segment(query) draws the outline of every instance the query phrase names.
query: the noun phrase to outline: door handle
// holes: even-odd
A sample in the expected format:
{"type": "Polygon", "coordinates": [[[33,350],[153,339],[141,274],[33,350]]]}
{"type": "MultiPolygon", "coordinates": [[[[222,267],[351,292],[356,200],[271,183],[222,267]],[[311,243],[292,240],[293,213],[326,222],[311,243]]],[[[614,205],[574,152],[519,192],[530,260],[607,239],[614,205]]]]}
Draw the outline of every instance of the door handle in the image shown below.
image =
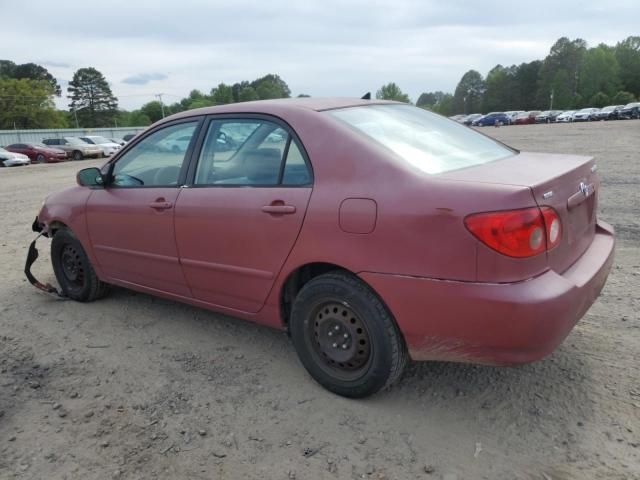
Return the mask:
{"type": "Polygon", "coordinates": [[[292,214],[296,212],[296,207],[292,205],[276,204],[268,205],[262,207],[262,211],[266,213],[273,214],[292,214]]]}
{"type": "Polygon", "coordinates": [[[172,208],[173,204],[170,202],[166,201],[163,199],[159,199],[149,204],[150,208],[152,208],[156,210],[164,210],[172,208]]]}

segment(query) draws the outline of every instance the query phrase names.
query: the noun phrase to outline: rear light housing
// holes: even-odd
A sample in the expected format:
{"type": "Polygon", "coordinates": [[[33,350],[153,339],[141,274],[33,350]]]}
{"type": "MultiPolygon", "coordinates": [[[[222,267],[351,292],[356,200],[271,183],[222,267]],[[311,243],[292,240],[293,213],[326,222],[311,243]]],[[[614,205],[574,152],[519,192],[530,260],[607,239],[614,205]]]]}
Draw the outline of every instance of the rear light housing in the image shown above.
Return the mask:
{"type": "Polygon", "coordinates": [[[558,245],[562,236],[562,224],[556,211],[549,207],[534,207],[524,209],[479,213],[470,215],[465,218],[465,224],[468,230],[483,243],[494,250],[507,256],[519,258],[531,257],[547,251],[558,245]]]}

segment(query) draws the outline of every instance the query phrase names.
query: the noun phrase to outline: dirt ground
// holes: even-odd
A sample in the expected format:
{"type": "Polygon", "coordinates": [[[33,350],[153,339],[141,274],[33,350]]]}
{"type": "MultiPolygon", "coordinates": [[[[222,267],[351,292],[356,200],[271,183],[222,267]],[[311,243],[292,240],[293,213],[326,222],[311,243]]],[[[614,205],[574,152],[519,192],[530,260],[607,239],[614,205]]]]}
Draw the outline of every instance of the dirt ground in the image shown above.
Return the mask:
{"type": "MultiPolygon", "coordinates": [[[[0,479],[154,479],[354,479],[639,479],[640,467],[640,120],[619,122],[486,128],[482,131],[523,150],[589,154],[597,156],[601,176],[600,217],[616,226],[618,239],[615,267],[599,300],[556,352],[540,362],[515,369],[443,363],[412,364],[397,387],[366,400],[354,401],[332,395],[314,383],[301,366],[285,334],[200,309],[120,289],[95,304],[82,304],[54,299],[28,286],[22,271],[34,216],[47,193],[73,183],[76,170],[99,161],[0,169],[0,210],[4,228],[0,241],[0,417],[0,479]]],[[[42,259],[35,270],[40,279],[53,282],[46,240],[40,243],[42,259]]]]}

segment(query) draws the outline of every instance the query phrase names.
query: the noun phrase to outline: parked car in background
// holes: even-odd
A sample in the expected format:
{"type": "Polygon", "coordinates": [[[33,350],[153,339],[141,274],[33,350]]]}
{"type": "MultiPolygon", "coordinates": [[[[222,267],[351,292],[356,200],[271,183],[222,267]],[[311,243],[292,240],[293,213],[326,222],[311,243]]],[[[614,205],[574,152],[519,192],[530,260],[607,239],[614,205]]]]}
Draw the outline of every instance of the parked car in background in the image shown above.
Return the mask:
{"type": "Polygon", "coordinates": [[[625,105],[613,105],[604,107],[597,112],[592,116],[592,120],[614,120],[618,119],[618,113],[625,105]]]}
{"type": "Polygon", "coordinates": [[[577,112],[574,110],[569,110],[559,114],[556,118],[556,123],[568,123],[573,121],[573,115],[577,112]]]}
{"type": "Polygon", "coordinates": [[[509,117],[510,121],[510,124],[513,124],[516,116],[519,114],[524,113],[524,111],[508,111],[504,113],[509,117]]]}
{"type": "Polygon", "coordinates": [[[84,136],[78,138],[89,144],[96,145],[100,147],[102,151],[104,157],[110,157],[115,153],[123,147],[121,145],[101,136],[84,136]]]}
{"type": "Polygon", "coordinates": [[[473,122],[483,117],[483,114],[479,113],[473,113],[475,114],[470,114],[468,115],[463,119],[461,123],[465,124],[463,125],[471,126],[473,122]]]}
{"type": "Polygon", "coordinates": [[[31,162],[28,156],[23,154],[10,151],[0,147],[0,167],[8,167],[29,165],[31,162]]]}
{"type": "Polygon", "coordinates": [[[506,125],[510,125],[510,120],[508,116],[503,112],[491,112],[474,121],[472,124],[475,126],[479,126],[481,127],[485,126],[506,125]]]}
{"type": "Polygon", "coordinates": [[[41,143],[17,143],[6,146],[6,150],[26,155],[30,159],[31,163],[53,163],[65,161],[68,159],[67,152],[57,148],[50,147],[41,143]]]}
{"type": "MultiPolygon", "coordinates": [[[[46,196],[32,229],[50,238],[52,268],[65,296],[85,303],[107,295],[109,283],[202,307],[287,331],[304,367],[317,382],[337,395],[366,397],[398,380],[409,358],[508,365],[535,361],[554,351],[597,298],[604,285],[613,261],[615,241],[612,227],[596,218],[600,186],[593,157],[520,152],[431,112],[405,104],[377,100],[305,98],[233,104],[179,113],[154,124],[131,146],[122,150],[101,168],[81,169],[75,186],[46,196]],[[156,147],[173,135],[191,137],[189,152],[167,152],[156,147]],[[236,142],[230,151],[217,149],[220,131],[236,142]],[[288,139],[280,145],[267,141],[274,133],[288,139]]],[[[37,256],[34,242],[29,250],[26,274],[37,256]]],[[[82,306],[82,315],[91,315],[90,306],[82,306]]]]}
{"type": "Polygon", "coordinates": [[[536,122],[536,116],[540,114],[540,111],[528,111],[530,112],[525,112],[518,114],[512,124],[518,125],[533,124],[536,122]]]}
{"type": "Polygon", "coordinates": [[[590,107],[584,108],[575,112],[572,118],[572,121],[577,122],[586,121],[590,121],[594,120],[596,113],[601,110],[597,108],[590,107]]]}
{"type": "Polygon", "coordinates": [[[626,105],[618,112],[619,119],[640,119],[640,102],[634,102],[626,105]]]}
{"type": "Polygon", "coordinates": [[[461,123],[462,121],[467,115],[463,114],[458,114],[448,117],[451,120],[461,123]]]}
{"type": "Polygon", "coordinates": [[[535,117],[535,123],[552,123],[556,121],[557,116],[563,112],[560,110],[548,110],[540,113],[535,117]]]}
{"type": "Polygon", "coordinates": [[[122,138],[125,142],[129,142],[138,134],[127,134],[122,137],[122,138]]]}
{"type": "Polygon", "coordinates": [[[122,146],[125,146],[128,142],[123,139],[119,138],[109,138],[108,140],[112,141],[110,142],[116,143],[122,146]]]}
{"type": "Polygon", "coordinates": [[[66,137],[62,138],[56,138],[44,139],[42,143],[46,145],[60,149],[66,152],[74,160],[81,160],[84,158],[100,158],[103,152],[102,148],[96,145],[91,145],[76,137],[66,137]]]}

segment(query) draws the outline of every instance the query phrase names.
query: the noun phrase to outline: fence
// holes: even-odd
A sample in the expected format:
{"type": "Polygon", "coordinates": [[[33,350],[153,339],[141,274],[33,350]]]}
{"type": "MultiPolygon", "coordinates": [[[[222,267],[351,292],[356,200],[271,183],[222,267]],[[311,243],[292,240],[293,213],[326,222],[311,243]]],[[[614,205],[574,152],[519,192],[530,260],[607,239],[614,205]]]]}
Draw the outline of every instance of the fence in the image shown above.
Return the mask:
{"type": "Polygon", "coordinates": [[[147,127],[122,127],[120,128],[99,128],[89,129],[85,128],[75,129],[46,129],[24,130],[0,130],[0,146],[4,146],[16,143],[37,143],[46,138],[77,137],[88,135],[97,135],[109,138],[121,138],[125,135],[130,134],[135,134],[144,130],[147,127]]]}

